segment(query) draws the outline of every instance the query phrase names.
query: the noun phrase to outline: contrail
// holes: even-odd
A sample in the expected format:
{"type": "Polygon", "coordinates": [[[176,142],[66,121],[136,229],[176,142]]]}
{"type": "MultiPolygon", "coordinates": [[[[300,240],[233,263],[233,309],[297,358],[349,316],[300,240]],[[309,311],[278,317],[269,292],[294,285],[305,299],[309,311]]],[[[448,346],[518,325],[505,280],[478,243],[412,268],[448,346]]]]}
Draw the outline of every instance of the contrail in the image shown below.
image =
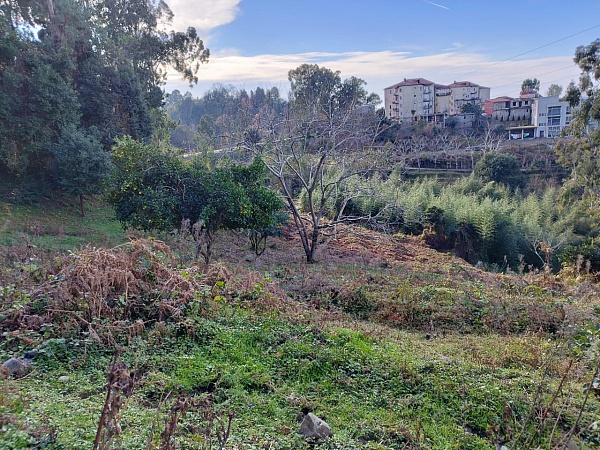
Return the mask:
{"type": "Polygon", "coordinates": [[[449,10],[450,8],[443,5],[439,4],[426,0],[422,0],[422,1],[431,5],[439,7],[444,9],[449,10]]]}

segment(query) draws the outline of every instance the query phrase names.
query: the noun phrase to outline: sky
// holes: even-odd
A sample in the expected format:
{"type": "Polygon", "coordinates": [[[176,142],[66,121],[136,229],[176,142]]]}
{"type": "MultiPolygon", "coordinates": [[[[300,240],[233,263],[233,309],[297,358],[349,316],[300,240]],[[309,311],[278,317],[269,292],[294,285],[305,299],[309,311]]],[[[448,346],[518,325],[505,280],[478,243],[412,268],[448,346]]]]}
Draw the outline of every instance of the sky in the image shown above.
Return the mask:
{"type": "Polygon", "coordinates": [[[550,84],[558,84],[565,89],[571,80],[577,82],[580,71],[573,61],[574,49],[600,38],[600,0],[290,0],[166,0],[175,15],[171,28],[180,32],[191,26],[196,27],[211,55],[208,63],[200,67],[198,84],[192,88],[175,73],[170,74],[165,89],[166,93],[176,89],[199,97],[218,84],[248,90],[277,87],[284,98],[289,90],[288,71],[308,62],[339,72],[342,79],[356,76],[367,81],[367,90],[383,96],[384,88],[408,78],[424,78],[440,84],[449,84],[455,81],[469,81],[491,88],[491,97],[518,96],[522,80],[535,77],[541,81],[540,93],[544,95],[550,84]]]}

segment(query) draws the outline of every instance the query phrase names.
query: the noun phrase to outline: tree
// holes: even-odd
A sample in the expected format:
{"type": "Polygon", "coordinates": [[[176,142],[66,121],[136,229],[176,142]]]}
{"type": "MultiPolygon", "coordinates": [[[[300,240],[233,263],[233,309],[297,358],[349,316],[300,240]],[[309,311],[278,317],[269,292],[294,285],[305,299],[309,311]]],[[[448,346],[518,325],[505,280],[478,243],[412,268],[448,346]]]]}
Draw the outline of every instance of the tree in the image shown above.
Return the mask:
{"type": "Polygon", "coordinates": [[[162,31],[162,22],[169,21],[172,15],[164,1],[142,0],[10,0],[0,4],[0,143],[0,173],[37,192],[57,190],[81,196],[100,186],[95,177],[66,176],[67,170],[58,165],[77,160],[82,173],[105,174],[106,170],[96,171],[108,157],[99,152],[108,152],[116,137],[127,135],[148,141],[152,138],[154,125],[162,123],[160,108],[163,98],[161,87],[166,78],[167,67],[174,67],[189,82],[197,81],[198,65],[207,60],[208,52],[193,28],[184,32],[162,31]],[[33,36],[32,29],[38,29],[37,38],[33,36]],[[74,186],[76,180],[83,184],[74,186]]]}
{"type": "Polygon", "coordinates": [[[537,94],[539,91],[541,81],[536,78],[532,78],[534,79],[527,78],[522,82],[521,87],[521,91],[524,92],[531,92],[537,94]]]}
{"type": "Polygon", "coordinates": [[[373,195],[361,189],[353,180],[368,177],[378,170],[378,165],[385,165],[378,149],[374,149],[373,144],[380,129],[380,120],[371,108],[364,109],[358,107],[365,97],[362,83],[353,79],[347,85],[345,100],[340,102],[339,73],[315,66],[304,65],[289,73],[292,80],[292,102],[287,114],[262,117],[253,132],[240,136],[240,145],[262,159],[268,169],[278,182],[282,196],[294,221],[308,263],[315,263],[315,254],[323,234],[335,228],[336,224],[364,219],[354,215],[346,209],[351,201],[361,195],[373,195]]]}
{"type": "Polygon", "coordinates": [[[0,158],[5,174],[20,179],[33,170],[33,165],[39,165],[45,158],[44,146],[49,142],[56,141],[60,133],[59,123],[67,124],[76,121],[77,116],[73,114],[79,106],[75,91],[66,83],[61,75],[35,50],[36,44],[21,37],[17,31],[4,29],[0,43],[0,119],[0,158]]]}
{"type": "Polygon", "coordinates": [[[559,98],[563,90],[562,86],[561,86],[557,84],[551,84],[548,89],[546,93],[546,96],[550,97],[555,96],[559,96],[559,98]]]}
{"type": "MultiPolygon", "coordinates": [[[[576,48],[574,60],[581,70],[580,80],[578,85],[572,82],[568,86],[565,98],[573,109],[571,122],[566,132],[572,135],[571,139],[558,141],[555,147],[559,163],[572,171],[570,178],[566,183],[564,191],[567,202],[580,202],[580,207],[584,208],[583,216],[597,219],[600,202],[600,167],[598,163],[600,156],[600,129],[596,126],[600,118],[600,88],[598,83],[600,79],[600,38],[585,46],[580,46],[576,48]]],[[[596,226],[586,227],[587,231],[580,228],[580,232],[585,233],[595,230],[596,226]]]]}
{"type": "Polygon", "coordinates": [[[316,65],[304,64],[288,72],[288,78],[291,84],[290,100],[296,112],[303,112],[307,114],[320,114],[326,116],[333,116],[337,111],[351,109],[363,105],[370,104],[374,106],[381,102],[378,94],[369,94],[365,88],[366,82],[358,77],[351,77],[342,81],[339,71],[335,71],[316,65]]]}
{"type": "Polygon", "coordinates": [[[561,100],[567,101],[572,108],[573,108],[579,105],[581,98],[581,92],[572,80],[568,85],[565,95],[561,100]]]}
{"type": "Polygon", "coordinates": [[[512,189],[520,188],[524,187],[525,181],[524,177],[520,170],[519,162],[514,156],[497,152],[486,152],[480,160],[476,164],[474,170],[474,175],[487,182],[493,181],[505,184],[512,189]]]}
{"type": "Polygon", "coordinates": [[[486,123],[484,111],[480,104],[476,104],[467,103],[461,106],[461,112],[464,114],[473,114],[472,127],[477,130],[482,130],[486,123]]]}
{"type": "Polygon", "coordinates": [[[75,129],[72,125],[64,128],[57,143],[52,146],[52,153],[54,157],[54,166],[53,175],[56,179],[57,185],[61,187],[63,191],[69,195],[74,195],[79,198],[80,214],[85,217],[84,196],[101,192],[103,183],[110,173],[110,155],[104,151],[99,139],[99,133],[94,130],[75,129]]]}
{"type": "Polygon", "coordinates": [[[335,109],[336,97],[341,84],[340,72],[331,70],[326,68],[321,68],[315,64],[304,64],[294,69],[289,71],[288,76],[291,86],[290,99],[293,103],[297,111],[302,111],[309,114],[315,113],[328,115],[335,109]]]}
{"type": "Polygon", "coordinates": [[[188,232],[194,239],[196,248],[195,257],[203,256],[206,263],[210,262],[212,255],[212,246],[216,233],[222,229],[263,230],[274,226],[280,221],[278,214],[282,205],[275,193],[267,188],[264,182],[265,166],[258,158],[246,166],[235,165],[210,171],[198,159],[189,164],[185,163],[170,149],[145,144],[127,137],[117,141],[113,152],[114,170],[112,175],[109,201],[114,206],[118,220],[125,226],[145,230],[171,231],[178,229],[188,232]]]}

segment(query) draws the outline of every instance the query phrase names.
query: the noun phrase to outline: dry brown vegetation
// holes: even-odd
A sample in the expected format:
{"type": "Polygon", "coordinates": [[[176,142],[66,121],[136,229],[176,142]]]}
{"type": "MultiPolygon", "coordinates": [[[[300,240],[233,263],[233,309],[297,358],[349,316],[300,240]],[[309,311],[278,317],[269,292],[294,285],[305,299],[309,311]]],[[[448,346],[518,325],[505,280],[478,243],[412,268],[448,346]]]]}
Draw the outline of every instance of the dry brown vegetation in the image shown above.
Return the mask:
{"type": "MultiPolygon", "coordinates": [[[[321,246],[317,265],[305,265],[296,233],[289,229],[284,230],[282,238],[271,238],[267,252],[258,259],[250,256],[245,237],[235,233],[221,234],[216,250],[222,262],[207,266],[196,264],[182,269],[170,246],[156,239],[135,239],[126,244],[110,249],[87,248],[46,263],[35,274],[29,274],[33,304],[44,304],[43,310],[28,307],[6,313],[2,323],[7,329],[38,329],[47,322],[59,323],[63,329],[79,329],[88,332],[94,339],[104,342],[117,332],[126,331],[131,335],[140,334],[150,325],[168,320],[178,320],[189,305],[194,304],[200,314],[208,314],[214,298],[246,303],[257,310],[286,310],[294,315],[307,308],[333,314],[346,312],[399,328],[411,328],[433,333],[491,331],[505,333],[532,331],[557,332],[566,318],[571,323],[581,323],[596,300],[597,286],[591,282],[571,284],[557,276],[544,272],[521,275],[493,273],[476,268],[450,253],[441,253],[426,246],[422,237],[386,235],[349,226],[340,226],[321,246]],[[557,300],[570,295],[578,300],[567,305],[557,300]]],[[[4,250],[5,261],[30,260],[36,250],[25,244],[4,250]]]]}

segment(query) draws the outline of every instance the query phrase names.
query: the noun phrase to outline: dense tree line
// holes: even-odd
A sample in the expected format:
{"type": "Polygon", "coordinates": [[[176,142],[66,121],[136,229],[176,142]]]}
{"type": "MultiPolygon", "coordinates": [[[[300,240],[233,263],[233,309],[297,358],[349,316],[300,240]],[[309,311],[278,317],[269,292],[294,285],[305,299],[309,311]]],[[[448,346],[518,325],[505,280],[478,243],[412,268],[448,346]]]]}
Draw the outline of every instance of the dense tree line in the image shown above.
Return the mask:
{"type": "Polygon", "coordinates": [[[0,5],[0,174],[15,181],[22,188],[21,195],[60,190],[80,195],[98,191],[101,180],[109,173],[109,151],[116,137],[126,135],[146,141],[151,138],[155,120],[162,105],[162,84],[166,80],[166,66],[174,67],[190,82],[197,81],[196,75],[199,64],[207,60],[208,53],[193,27],[184,32],[160,32],[160,25],[173,17],[165,2],[145,0],[52,0],[38,1],[10,0],[0,5]]]}
{"type": "Polygon", "coordinates": [[[274,86],[266,90],[260,87],[248,92],[243,89],[239,90],[229,86],[216,86],[199,98],[195,98],[188,92],[182,95],[180,91],[176,90],[169,95],[166,100],[165,110],[168,116],[176,125],[172,133],[171,140],[172,145],[187,151],[194,151],[223,148],[231,142],[231,134],[233,130],[246,129],[251,127],[258,117],[282,114],[288,108],[288,103],[281,97],[278,89],[274,86]]]}

